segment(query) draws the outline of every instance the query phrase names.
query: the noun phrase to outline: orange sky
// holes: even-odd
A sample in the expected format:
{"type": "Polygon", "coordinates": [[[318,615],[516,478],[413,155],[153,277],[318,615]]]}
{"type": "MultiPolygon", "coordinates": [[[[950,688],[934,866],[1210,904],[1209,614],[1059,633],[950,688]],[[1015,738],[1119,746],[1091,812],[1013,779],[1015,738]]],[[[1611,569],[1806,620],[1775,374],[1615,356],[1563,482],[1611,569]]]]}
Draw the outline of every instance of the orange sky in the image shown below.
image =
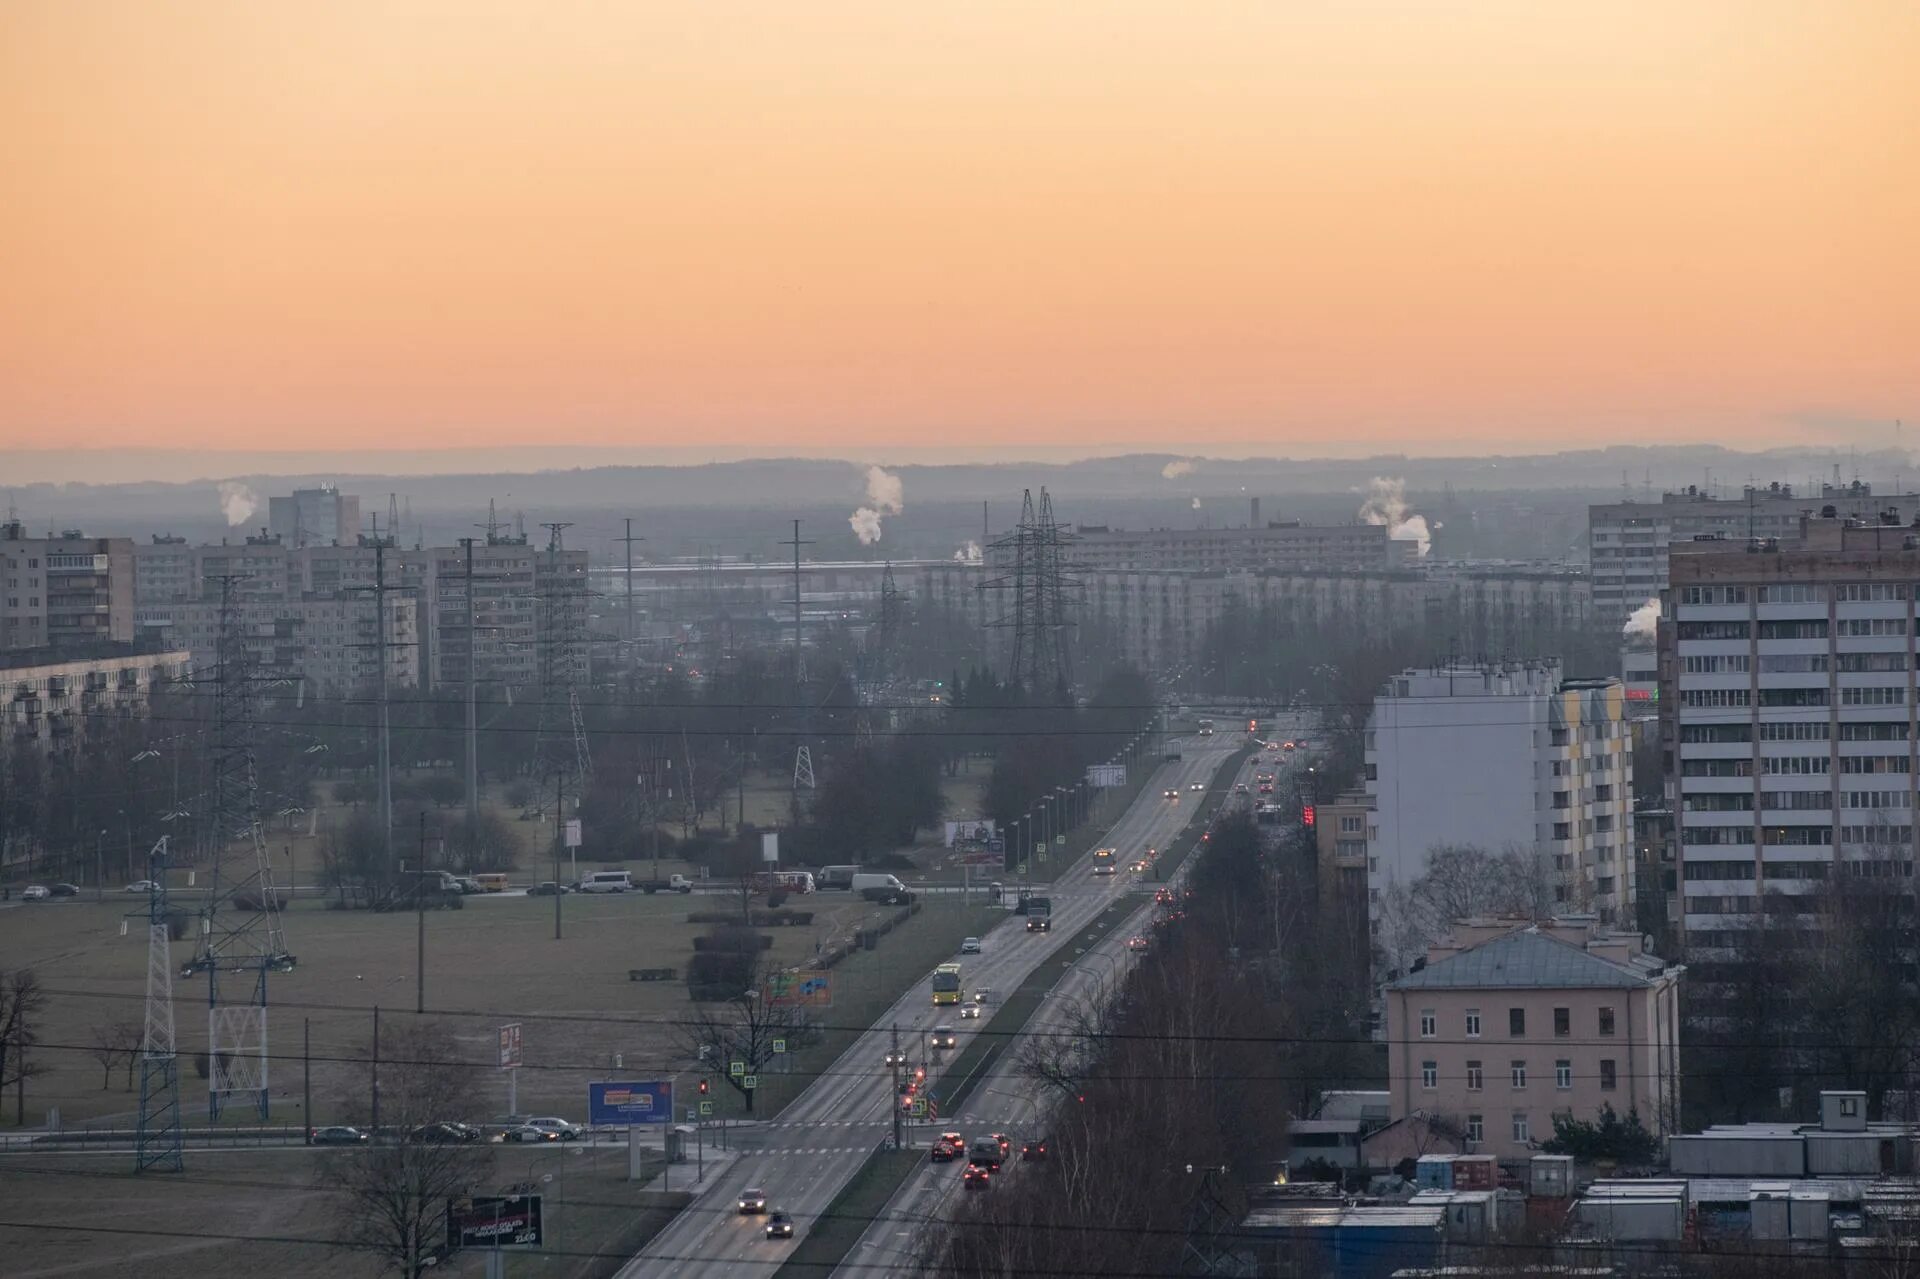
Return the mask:
{"type": "Polygon", "coordinates": [[[0,445],[360,448],[556,442],[869,449],[945,442],[1293,450],[1578,446],[1609,441],[1832,442],[1863,421],[1920,418],[1920,12],[1909,0],[1454,0],[974,0],[945,6],[872,0],[646,2],[8,0],[0,15],[0,445]]]}

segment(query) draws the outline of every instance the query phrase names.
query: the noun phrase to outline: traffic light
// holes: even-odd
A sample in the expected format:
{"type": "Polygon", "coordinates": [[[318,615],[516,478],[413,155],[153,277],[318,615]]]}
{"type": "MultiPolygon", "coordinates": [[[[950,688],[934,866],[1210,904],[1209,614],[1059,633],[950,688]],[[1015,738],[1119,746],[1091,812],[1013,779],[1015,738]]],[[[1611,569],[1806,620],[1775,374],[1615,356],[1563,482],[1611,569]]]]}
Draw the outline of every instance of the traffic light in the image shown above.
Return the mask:
{"type": "Polygon", "coordinates": [[[1302,815],[1302,821],[1304,826],[1309,827],[1314,827],[1316,817],[1314,804],[1307,804],[1303,806],[1302,815]]]}
{"type": "Polygon", "coordinates": [[[701,1096],[705,1096],[709,1094],[710,1087],[708,1079],[702,1078],[698,1083],[698,1092],[701,1096]]]}

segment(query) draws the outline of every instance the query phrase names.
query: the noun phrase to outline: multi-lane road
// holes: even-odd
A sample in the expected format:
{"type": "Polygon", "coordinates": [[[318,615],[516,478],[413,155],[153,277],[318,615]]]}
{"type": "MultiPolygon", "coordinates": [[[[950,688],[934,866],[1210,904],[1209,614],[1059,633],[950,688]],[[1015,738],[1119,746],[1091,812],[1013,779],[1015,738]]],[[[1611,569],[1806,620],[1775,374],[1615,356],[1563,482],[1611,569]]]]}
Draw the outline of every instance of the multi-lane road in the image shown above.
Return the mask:
{"type": "MultiPolygon", "coordinates": [[[[985,1020],[961,1020],[953,1007],[933,1008],[929,974],[919,979],[881,1019],[774,1120],[745,1137],[740,1153],[689,1206],[619,1273],[623,1279],[670,1275],[709,1279],[725,1276],[765,1276],[795,1245],[764,1238],[762,1218],[737,1215],[738,1197],[748,1187],[764,1188],[772,1205],[793,1216],[797,1241],[891,1132],[896,1095],[885,1059],[897,1025],[903,1045],[915,1045],[935,1024],[951,1024],[961,1040],[944,1058],[955,1059],[985,1020]]],[[[1110,909],[1132,911],[1151,897],[1129,873],[1097,878],[1084,858],[1051,885],[1053,932],[1027,933],[1023,919],[1012,915],[984,936],[982,954],[962,958],[966,989],[1011,993],[1067,937],[1110,909]]],[[[1207,783],[1244,739],[1242,735],[1181,741],[1182,760],[1162,763],[1104,842],[1118,849],[1123,865],[1146,848],[1167,846],[1194,817],[1200,795],[1189,790],[1193,782],[1207,783]],[[1162,792],[1177,787],[1180,802],[1169,802],[1162,792]]]]}
{"type": "MultiPolygon", "coordinates": [[[[921,1243],[929,1238],[928,1225],[950,1218],[964,1192],[960,1180],[964,1160],[949,1164],[929,1163],[909,1178],[847,1256],[838,1274],[864,1278],[889,1273],[916,1273],[922,1269],[921,1243]]],[[[1012,1135],[1017,1152],[987,1193],[1016,1193],[1023,1170],[1018,1160],[1018,1143],[1044,1136],[1047,1100],[1039,1083],[1022,1075],[1016,1055],[1002,1054],[980,1080],[959,1114],[938,1126],[958,1131],[968,1138],[997,1131],[1012,1135]]],[[[1126,907],[1132,912],[1127,923],[1109,932],[1072,965],[1027,1026],[1030,1033],[1065,1029],[1076,1006],[1111,996],[1137,956],[1126,948],[1126,938],[1147,932],[1153,907],[1149,894],[1126,907]]],[[[1236,781],[1246,784],[1250,798],[1259,799],[1255,775],[1262,770],[1284,775],[1290,764],[1269,765],[1261,761],[1281,757],[1278,752],[1249,758],[1236,781]]],[[[1161,782],[1149,795],[1158,797],[1169,783],[1161,782]]],[[[1185,865],[1174,884],[1184,879],[1185,865]]]]}

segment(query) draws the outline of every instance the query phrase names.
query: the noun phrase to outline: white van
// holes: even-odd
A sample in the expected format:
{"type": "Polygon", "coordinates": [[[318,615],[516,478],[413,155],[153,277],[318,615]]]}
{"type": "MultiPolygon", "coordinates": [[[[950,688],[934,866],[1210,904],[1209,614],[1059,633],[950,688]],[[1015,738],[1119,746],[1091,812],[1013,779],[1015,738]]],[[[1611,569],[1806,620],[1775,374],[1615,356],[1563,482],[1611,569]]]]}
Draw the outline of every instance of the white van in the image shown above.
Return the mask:
{"type": "Polygon", "coordinates": [[[904,883],[895,876],[887,873],[856,873],[851,877],[850,888],[853,893],[877,902],[905,902],[911,900],[911,894],[904,883]]]}
{"type": "Polygon", "coordinates": [[[633,886],[630,872],[626,870],[596,872],[584,878],[579,885],[579,891],[585,893],[624,893],[632,890],[633,886]]]}

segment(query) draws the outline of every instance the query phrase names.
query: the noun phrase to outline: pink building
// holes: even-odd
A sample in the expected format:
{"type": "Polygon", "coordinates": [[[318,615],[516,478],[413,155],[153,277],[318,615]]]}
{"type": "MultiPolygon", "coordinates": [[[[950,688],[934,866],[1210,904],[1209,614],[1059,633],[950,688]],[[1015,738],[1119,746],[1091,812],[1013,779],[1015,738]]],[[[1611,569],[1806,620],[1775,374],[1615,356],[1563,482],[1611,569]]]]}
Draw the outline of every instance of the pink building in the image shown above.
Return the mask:
{"type": "Polygon", "coordinates": [[[1517,920],[1465,920],[1431,948],[1424,967],[1385,987],[1392,1119],[1418,1118],[1461,1135],[1469,1151],[1523,1159],[1552,1136],[1557,1113],[1591,1121],[1608,1105],[1623,1118],[1634,1112],[1655,1136],[1673,1131],[1678,1109],[1678,984],[1684,970],[1645,952],[1640,936],[1603,933],[1589,916],[1533,924],[1517,920]]]}

